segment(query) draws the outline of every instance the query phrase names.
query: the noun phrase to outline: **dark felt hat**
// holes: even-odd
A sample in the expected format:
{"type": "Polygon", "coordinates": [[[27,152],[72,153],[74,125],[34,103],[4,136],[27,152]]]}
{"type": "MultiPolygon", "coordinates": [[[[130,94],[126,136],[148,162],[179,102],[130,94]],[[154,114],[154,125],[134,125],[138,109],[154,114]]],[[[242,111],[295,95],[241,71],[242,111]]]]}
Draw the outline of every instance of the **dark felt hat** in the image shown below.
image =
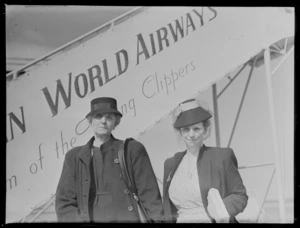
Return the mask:
{"type": "Polygon", "coordinates": [[[189,99],[179,104],[179,110],[178,116],[174,124],[175,129],[176,128],[180,128],[195,124],[206,120],[212,117],[212,116],[208,111],[201,107],[195,99],[189,99]]]}
{"type": "Polygon", "coordinates": [[[117,103],[116,99],[109,97],[99,97],[101,98],[96,98],[91,101],[91,110],[86,116],[86,118],[91,115],[98,114],[110,113],[114,113],[120,115],[122,118],[122,114],[117,110],[117,103]]]}

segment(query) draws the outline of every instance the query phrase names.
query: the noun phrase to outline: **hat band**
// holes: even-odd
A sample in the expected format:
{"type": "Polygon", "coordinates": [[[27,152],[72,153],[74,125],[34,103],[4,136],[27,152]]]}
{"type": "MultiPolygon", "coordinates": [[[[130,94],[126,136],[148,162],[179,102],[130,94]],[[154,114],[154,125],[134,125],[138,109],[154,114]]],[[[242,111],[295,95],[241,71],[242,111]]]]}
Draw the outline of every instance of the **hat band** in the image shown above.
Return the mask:
{"type": "Polygon", "coordinates": [[[181,113],[191,109],[194,109],[199,107],[199,105],[196,100],[195,100],[188,102],[179,104],[175,110],[174,109],[174,114],[175,120],[175,122],[178,117],[179,117],[181,113]]]}
{"type": "Polygon", "coordinates": [[[105,109],[103,110],[108,109],[106,110],[111,109],[116,109],[114,106],[113,104],[113,106],[109,103],[96,103],[98,104],[93,104],[92,106],[92,110],[105,109]]]}
{"type": "Polygon", "coordinates": [[[183,103],[180,104],[180,109],[182,112],[185,111],[192,109],[198,108],[199,106],[198,102],[195,100],[189,102],[183,103]]]}

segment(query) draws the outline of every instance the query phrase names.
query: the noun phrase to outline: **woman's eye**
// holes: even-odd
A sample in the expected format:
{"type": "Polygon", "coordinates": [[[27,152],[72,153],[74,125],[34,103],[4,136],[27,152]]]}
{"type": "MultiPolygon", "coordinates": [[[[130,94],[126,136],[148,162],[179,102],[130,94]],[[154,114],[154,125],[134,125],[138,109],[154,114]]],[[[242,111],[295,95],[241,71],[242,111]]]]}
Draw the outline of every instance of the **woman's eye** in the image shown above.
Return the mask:
{"type": "Polygon", "coordinates": [[[102,118],[102,115],[101,114],[97,114],[96,116],[95,114],[95,118],[100,119],[102,118]]]}
{"type": "Polygon", "coordinates": [[[112,119],[113,117],[113,115],[107,115],[106,118],[108,119],[112,119]]]}

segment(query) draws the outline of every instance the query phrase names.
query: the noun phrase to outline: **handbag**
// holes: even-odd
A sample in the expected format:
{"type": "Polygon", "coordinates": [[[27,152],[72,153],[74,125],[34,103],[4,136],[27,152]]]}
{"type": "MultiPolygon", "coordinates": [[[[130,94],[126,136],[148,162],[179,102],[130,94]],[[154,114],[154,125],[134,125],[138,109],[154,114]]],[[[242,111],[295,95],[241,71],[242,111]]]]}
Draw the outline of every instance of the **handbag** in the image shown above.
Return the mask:
{"type": "Polygon", "coordinates": [[[118,158],[125,184],[130,192],[131,196],[133,197],[136,202],[137,207],[140,220],[143,223],[151,223],[152,221],[149,217],[142,203],[139,199],[137,192],[137,189],[128,169],[128,167],[133,167],[127,165],[126,156],[127,152],[127,148],[128,142],[133,138],[129,138],[125,139],[121,144],[118,153],[118,158]]]}

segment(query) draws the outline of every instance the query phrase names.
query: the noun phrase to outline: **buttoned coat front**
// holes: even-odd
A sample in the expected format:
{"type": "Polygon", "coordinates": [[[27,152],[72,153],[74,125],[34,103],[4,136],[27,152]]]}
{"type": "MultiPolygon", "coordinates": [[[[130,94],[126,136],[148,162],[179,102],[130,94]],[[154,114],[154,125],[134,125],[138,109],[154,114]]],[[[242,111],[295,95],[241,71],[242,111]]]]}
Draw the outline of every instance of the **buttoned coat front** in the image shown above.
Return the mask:
{"type": "MultiPolygon", "coordinates": [[[[86,145],[73,148],[66,154],[62,172],[57,188],[56,195],[56,213],[59,222],[90,222],[88,207],[89,190],[91,181],[89,167],[91,156],[91,149],[94,140],[94,136],[86,145]]],[[[100,146],[100,150],[105,154],[107,163],[104,166],[109,185],[109,190],[105,192],[99,192],[97,189],[97,194],[94,205],[94,218],[96,222],[103,222],[102,218],[106,218],[104,222],[139,222],[138,218],[137,207],[122,178],[121,171],[118,159],[118,150],[122,141],[111,137],[112,138],[100,146]]],[[[163,208],[162,201],[158,186],[148,155],[144,146],[136,140],[131,140],[128,145],[128,155],[127,159],[131,159],[133,175],[138,191],[139,197],[151,219],[155,221],[163,221],[163,208]]]]}
{"type": "MultiPolygon", "coordinates": [[[[203,145],[200,150],[197,160],[197,167],[200,189],[201,196],[204,207],[207,213],[208,200],[207,199],[209,189],[212,188],[219,190],[220,195],[230,216],[230,222],[236,222],[235,217],[238,213],[242,212],[246,206],[248,198],[245,187],[238,171],[238,167],[237,160],[231,148],[225,148],[207,147],[203,145]]],[[[169,187],[175,172],[183,157],[186,153],[186,151],[177,153],[172,157],[167,159],[164,164],[163,198],[165,220],[168,222],[176,222],[177,216],[177,210],[175,206],[169,198],[169,187]]],[[[209,216],[212,222],[216,221],[209,216]]]]}

